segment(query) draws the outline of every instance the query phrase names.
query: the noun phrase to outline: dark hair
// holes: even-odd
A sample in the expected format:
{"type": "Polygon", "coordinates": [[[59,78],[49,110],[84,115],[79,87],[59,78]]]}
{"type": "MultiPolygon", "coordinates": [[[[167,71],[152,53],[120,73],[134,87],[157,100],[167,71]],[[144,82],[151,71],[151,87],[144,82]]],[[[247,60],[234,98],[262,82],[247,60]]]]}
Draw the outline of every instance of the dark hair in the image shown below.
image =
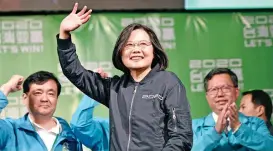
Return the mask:
{"type": "Polygon", "coordinates": [[[166,69],[168,65],[168,60],[167,56],[156,35],[152,29],[144,25],[136,23],[132,23],[123,29],[116,42],[113,52],[112,57],[112,61],[115,67],[120,70],[124,72],[129,72],[129,70],[123,63],[121,57],[121,52],[124,48],[132,32],[133,31],[137,29],[142,29],[149,35],[152,45],[154,49],[154,59],[153,59],[151,67],[153,68],[156,64],[159,64],[160,65],[160,69],[166,69]]]}
{"type": "Polygon", "coordinates": [[[30,88],[30,85],[34,83],[37,84],[42,84],[48,81],[48,80],[52,80],[56,82],[57,86],[58,93],[57,91],[58,96],[60,95],[61,91],[61,85],[57,78],[53,75],[55,74],[45,71],[40,71],[36,72],[32,74],[28,77],[26,79],[23,84],[23,93],[25,93],[29,92],[30,88]]]}
{"type": "Polygon", "coordinates": [[[253,90],[249,91],[246,91],[241,94],[244,96],[250,94],[252,97],[251,102],[252,100],[252,103],[256,105],[257,107],[257,105],[261,105],[265,107],[265,114],[268,121],[270,121],[272,112],[272,102],[270,97],[267,93],[262,90],[253,90]]]}
{"type": "Polygon", "coordinates": [[[208,73],[204,79],[204,88],[207,93],[208,87],[208,81],[212,79],[213,77],[213,76],[221,74],[228,74],[230,77],[235,88],[236,87],[237,89],[238,85],[238,80],[237,76],[234,72],[227,68],[215,68],[213,69],[208,73]]]}

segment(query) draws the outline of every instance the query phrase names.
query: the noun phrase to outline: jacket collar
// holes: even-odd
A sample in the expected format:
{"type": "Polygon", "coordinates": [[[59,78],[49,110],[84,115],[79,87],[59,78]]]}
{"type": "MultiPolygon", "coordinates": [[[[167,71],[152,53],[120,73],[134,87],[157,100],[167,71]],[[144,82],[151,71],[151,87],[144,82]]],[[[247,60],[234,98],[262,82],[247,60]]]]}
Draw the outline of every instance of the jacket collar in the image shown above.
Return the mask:
{"type": "Polygon", "coordinates": [[[26,113],[24,116],[19,119],[18,124],[19,125],[16,125],[18,129],[27,130],[28,131],[35,132],[35,129],[31,123],[31,122],[28,117],[29,115],[29,113],[26,113]]]}
{"type": "Polygon", "coordinates": [[[268,122],[267,120],[266,125],[271,135],[273,136],[273,127],[271,122],[269,120],[268,122]]]}
{"type": "Polygon", "coordinates": [[[215,126],[215,124],[216,124],[212,115],[212,113],[209,114],[209,115],[205,117],[204,122],[204,126],[215,126]]]}
{"type": "Polygon", "coordinates": [[[249,122],[248,116],[247,118],[244,114],[243,115],[240,111],[239,113],[239,119],[241,123],[245,124],[249,122]]]}
{"type": "Polygon", "coordinates": [[[55,117],[59,122],[61,124],[62,128],[62,133],[61,131],[60,136],[64,137],[69,140],[76,140],[76,138],[69,125],[65,120],[59,117],[55,117]]]}
{"type": "MultiPolygon", "coordinates": [[[[146,83],[150,81],[155,74],[161,70],[160,67],[159,63],[158,65],[157,63],[152,69],[139,83],[141,85],[146,83]]],[[[138,83],[136,82],[135,81],[130,74],[131,73],[127,73],[126,75],[125,73],[125,81],[128,81],[123,84],[130,85],[138,83]]]]}
{"type": "MultiPolygon", "coordinates": [[[[62,128],[62,130],[59,136],[63,137],[69,140],[76,140],[76,139],[69,125],[64,119],[57,117],[55,117],[59,122],[62,128]]],[[[29,115],[29,113],[26,113],[23,117],[19,119],[18,123],[17,128],[20,129],[32,132],[36,132],[36,131],[28,117],[29,115]]]]}

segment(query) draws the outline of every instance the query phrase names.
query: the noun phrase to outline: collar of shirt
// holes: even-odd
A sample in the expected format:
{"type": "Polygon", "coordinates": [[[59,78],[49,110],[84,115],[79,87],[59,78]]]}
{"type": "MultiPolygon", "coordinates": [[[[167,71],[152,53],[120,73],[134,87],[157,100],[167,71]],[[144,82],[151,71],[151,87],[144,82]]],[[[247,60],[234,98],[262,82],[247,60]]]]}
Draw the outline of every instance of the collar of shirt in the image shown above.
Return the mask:
{"type": "Polygon", "coordinates": [[[29,119],[30,121],[34,127],[36,131],[43,130],[43,131],[47,131],[49,133],[54,133],[56,135],[60,133],[61,131],[61,126],[58,120],[54,117],[51,118],[56,122],[57,125],[56,126],[51,128],[52,129],[47,130],[38,124],[33,121],[29,115],[29,119]]]}
{"type": "Polygon", "coordinates": [[[218,117],[218,115],[214,112],[212,112],[212,116],[215,122],[216,123],[217,123],[218,117]]]}

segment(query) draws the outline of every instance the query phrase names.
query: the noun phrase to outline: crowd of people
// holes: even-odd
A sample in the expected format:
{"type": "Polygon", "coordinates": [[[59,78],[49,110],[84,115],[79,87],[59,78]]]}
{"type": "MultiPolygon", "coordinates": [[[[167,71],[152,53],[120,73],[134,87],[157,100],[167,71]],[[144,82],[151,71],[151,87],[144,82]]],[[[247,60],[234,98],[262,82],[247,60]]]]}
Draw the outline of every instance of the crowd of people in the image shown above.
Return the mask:
{"type": "Polygon", "coordinates": [[[61,67],[64,74],[84,95],[78,107],[72,117],[70,124],[60,117],[53,116],[55,111],[59,96],[61,92],[61,84],[52,72],[44,71],[38,71],[25,78],[19,75],[13,75],[8,82],[1,85],[0,92],[0,110],[4,109],[8,103],[7,97],[10,93],[23,90],[22,100],[28,111],[24,116],[18,119],[7,118],[0,120],[0,150],[9,151],[59,151],[63,150],[82,151],[82,144],[94,151],[190,151],[273,151],[273,129],[270,121],[272,112],[272,102],[268,94],[261,90],[253,90],[244,92],[238,108],[236,102],[241,94],[238,85],[238,79],[235,73],[227,68],[216,68],[211,70],[204,79],[205,97],[211,110],[210,114],[198,119],[192,119],[190,107],[186,94],[185,87],[176,74],[166,70],[168,66],[168,58],[154,31],[145,25],[134,23],[129,25],[122,30],[113,49],[112,60],[114,66],[124,74],[117,76],[109,77],[103,72],[97,72],[88,70],[83,67],[76,53],[76,47],[73,43],[70,32],[75,30],[88,21],[92,11],[85,7],[77,13],[78,4],[76,3],[71,13],[61,21],[59,33],[56,37],[58,46],[57,51],[61,67]],[[102,104],[109,108],[110,114],[108,119],[104,119],[93,116],[93,110],[98,104],[102,104]]]}

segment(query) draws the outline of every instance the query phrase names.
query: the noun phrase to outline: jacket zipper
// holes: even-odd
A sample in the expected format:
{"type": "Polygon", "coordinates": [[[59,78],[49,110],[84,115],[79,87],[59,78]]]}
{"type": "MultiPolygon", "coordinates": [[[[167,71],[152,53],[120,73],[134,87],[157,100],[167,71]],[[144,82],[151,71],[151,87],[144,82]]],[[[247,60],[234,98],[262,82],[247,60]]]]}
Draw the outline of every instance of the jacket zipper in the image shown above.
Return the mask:
{"type": "Polygon", "coordinates": [[[177,132],[177,118],[175,112],[175,108],[172,108],[172,117],[174,125],[174,131],[177,132]]]}
{"type": "Polygon", "coordinates": [[[136,92],[138,86],[135,86],[133,93],[132,99],[131,102],[129,114],[129,137],[127,147],[127,151],[129,151],[129,149],[131,138],[131,117],[133,104],[136,92]]]}

